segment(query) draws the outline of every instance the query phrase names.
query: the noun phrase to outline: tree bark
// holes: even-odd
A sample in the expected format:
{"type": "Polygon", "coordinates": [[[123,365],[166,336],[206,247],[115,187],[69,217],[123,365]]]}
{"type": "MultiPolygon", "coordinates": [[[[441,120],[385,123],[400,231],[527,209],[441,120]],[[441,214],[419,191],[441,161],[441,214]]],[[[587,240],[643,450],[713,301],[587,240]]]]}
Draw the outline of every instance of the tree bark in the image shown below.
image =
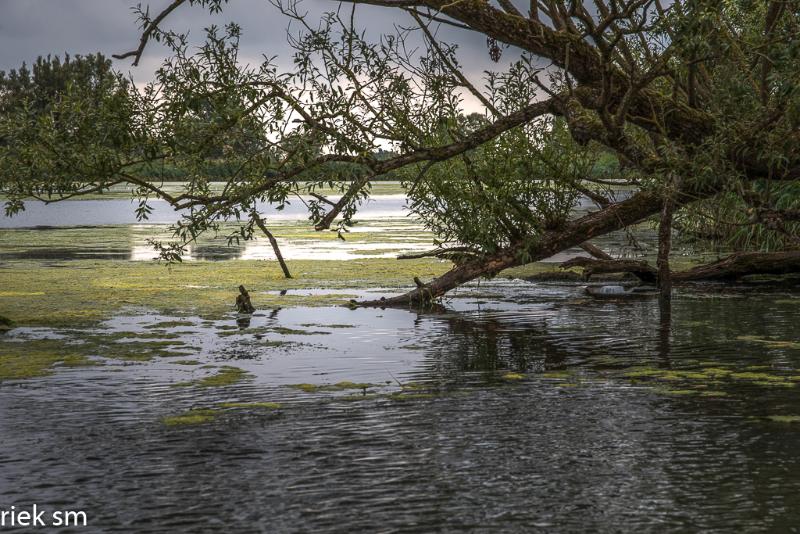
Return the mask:
{"type": "Polygon", "coordinates": [[[643,282],[654,284],[657,282],[658,274],[656,270],[645,261],[637,260],[594,259],[582,257],[577,257],[561,263],[560,268],[565,269],[576,267],[584,268],[584,275],[587,279],[593,275],[598,274],[621,273],[629,273],[633,274],[643,282]]]}
{"type": "Polygon", "coordinates": [[[747,253],[737,253],[712,263],[695,267],[686,271],[673,273],[672,278],[676,281],[726,281],[735,280],[747,275],[782,275],[800,272],[800,250],[782,252],[764,253],[753,252],[747,253]]]}
{"type": "Polygon", "coordinates": [[[611,255],[607,253],[598,247],[587,241],[578,246],[595,258],[599,259],[610,260],[614,259],[611,255]]]}

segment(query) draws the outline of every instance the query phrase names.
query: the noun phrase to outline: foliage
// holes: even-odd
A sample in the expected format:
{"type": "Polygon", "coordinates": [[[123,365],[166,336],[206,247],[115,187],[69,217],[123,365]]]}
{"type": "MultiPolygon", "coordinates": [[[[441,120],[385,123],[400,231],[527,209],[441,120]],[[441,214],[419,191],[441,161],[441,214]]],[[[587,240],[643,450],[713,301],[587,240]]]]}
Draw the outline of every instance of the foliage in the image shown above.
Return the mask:
{"type": "MultiPolygon", "coordinates": [[[[177,1],[155,18],[143,7],[141,48],[122,55],[137,60],[148,40],[162,42],[171,52],[148,86],[138,90],[117,74],[108,73],[100,55],[79,68],[41,68],[40,84],[58,91],[30,91],[29,75],[4,76],[6,108],[0,116],[0,186],[9,214],[23,209],[26,197],[50,200],[102,191],[118,183],[134,184],[139,218],[147,218],[154,197],[169,202],[180,214],[171,243],[156,243],[165,258],[175,260],[200,234],[220,231],[222,221],[237,223],[230,240],[250,239],[263,224],[263,206],[268,203],[280,210],[291,202],[303,202],[316,229],[335,228],[343,238],[376,178],[396,172],[410,188],[411,206],[440,239],[479,256],[502,254],[523,262],[554,247],[538,248],[544,236],[575,228],[569,213],[579,195],[590,198],[606,217],[599,226],[585,221],[584,236],[630,225],[658,212],[663,201],[676,202],[678,230],[740,250],[797,248],[800,101],[798,97],[800,12],[796,1],[595,2],[596,11],[574,2],[533,2],[525,15],[508,2],[413,0],[394,7],[412,24],[370,40],[360,26],[356,4],[383,1],[361,0],[314,20],[292,0],[274,0],[273,6],[289,23],[293,66],[280,70],[277,58],[266,57],[260,65],[243,65],[239,57],[239,26],[210,27],[200,48],[191,48],[185,34],[163,29],[170,12],[185,2],[177,1]],[[459,63],[459,48],[437,37],[437,23],[484,32],[499,71],[486,73],[481,87],[459,63]],[[612,191],[621,187],[636,193],[628,204],[643,208],[621,210],[612,191]],[[187,182],[179,193],[170,193],[156,181],[178,175],[187,182]],[[468,114],[466,96],[479,103],[482,113],[468,114]],[[212,178],[224,181],[221,194],[210,187],[212,178]]],[[[217,12],[226,4],[221,0],[194,0],[185,3],[217,12]]]]}
{"type": "Polygon", "coordinates": [[[108,82],[112,80],[117,81],[113,71],[111,61],[98,52],[93,55],[72,57],[67,53],[62,61],[59,56],[39,57],[29,68],[24,62],[19,69],[13,69],[8,72],[0,71],[0,113],[5,114],[26,106],[40,113],[45,112],[74,84],[93,95],[93,102],[98,103],[107,96],[108,82]]]}
{"type": "Polygon", "coordinates": [[[412,169],[408,178],[409,206],[438,237],[437,245],[451,245],[467,248],[472,254],[490,254],[521,240],[535,241],[542,231],[562,227],[581,194],[572,186],[589,174],[594,162],[591,151],[574,144],[563,120],[543,119],[533,126],[511,129],[475,150],[425,169],[412,169]]]}

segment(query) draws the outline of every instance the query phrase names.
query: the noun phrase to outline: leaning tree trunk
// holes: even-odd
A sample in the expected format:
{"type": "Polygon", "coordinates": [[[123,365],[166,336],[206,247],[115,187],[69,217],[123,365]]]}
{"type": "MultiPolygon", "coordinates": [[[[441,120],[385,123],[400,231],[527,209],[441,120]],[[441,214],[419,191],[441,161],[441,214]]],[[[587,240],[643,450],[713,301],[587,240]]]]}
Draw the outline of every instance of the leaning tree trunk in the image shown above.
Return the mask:
{"type": "Polygon", "coordinates": [[[258,226],[268,239],[270,243],[285,277],[290,280],[292,277],[283,257],[276,239],[266,226],[260,216],[254,214],[253,219],[258,226]]]}
{"type": "MultiPolygon", "coordinates": [[[[519,242],[486,257],[474,259],[458,265],[448,272],[432,281],[402,295],[357,303],[363,306],[393,306],[426,303],[445,294],[449,290],[482,276],[492,276],[507,268],[547,258],[563,250],[577,246],[597,236],[605,234],[639,222],[645,218],[659,212],[663,206],[663,194],[655,191],[640,191],[628,199],[612,205],[599,211],[588,214],[567,224],[563,229],[546,232],[535,244],[519,242]]],[[[674,204],[680,205],[697,199],[698,195],[709,196],[713,191],[687,187],[677,192],[674,204]]]]}
{"type": "MultiPolygon", "coordinates": [[[[361,306],[399,306],[428,303],[460,285],[483,276],[493,276],[507,268],[537,261],[550,257],[561,251],[577,246],[593,238],[637,223],[648,217],[662,212],[665,200],[661,191],[644,190],[637,193],[625,200],[584,216],[568,223],[561,229],[546,232],[533,244],[520,241],[491,255],[470,260],[458,265],[443,275],[404,294],[398,296],[354,303],[361,306]]],[[[722,184],[698,184],[689,182],[680,184],[671,197],[672,211],[688,203],[713,196],[720,190],[722,184]]],[[[797,254],[800,262],[800,252],[787,254],[786,261],[779,263],[778,267],[789,272],[796,272],[793,254],[797,254]]],[[[716,271],[706,272],[700,267],[690,271],[699,279],[713,279],[716,271]]],[[[750,269],[768,269],[772,272],[773,268],[754,259],[750,269]]],[[[729,272],[737,271],[748,257],[730,266],[729,272]]],[[[674,273],[672,279],[684,279],[678,275],[684,273],[674,273]]]]}

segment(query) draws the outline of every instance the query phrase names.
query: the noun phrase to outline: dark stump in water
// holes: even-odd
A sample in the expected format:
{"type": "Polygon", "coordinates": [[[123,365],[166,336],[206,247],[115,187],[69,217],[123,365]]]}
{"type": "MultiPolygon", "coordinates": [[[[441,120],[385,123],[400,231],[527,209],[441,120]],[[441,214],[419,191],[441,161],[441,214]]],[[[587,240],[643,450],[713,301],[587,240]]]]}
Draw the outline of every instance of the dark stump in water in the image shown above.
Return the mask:
{"type": "Polygon", "coordinates": [[[236,307],[238,313],[251,314],[255,312],[255,309],[251,302],[249,294],[243,285],[239,285],[239,290],[240,294],[236,297],[236,307]]]}

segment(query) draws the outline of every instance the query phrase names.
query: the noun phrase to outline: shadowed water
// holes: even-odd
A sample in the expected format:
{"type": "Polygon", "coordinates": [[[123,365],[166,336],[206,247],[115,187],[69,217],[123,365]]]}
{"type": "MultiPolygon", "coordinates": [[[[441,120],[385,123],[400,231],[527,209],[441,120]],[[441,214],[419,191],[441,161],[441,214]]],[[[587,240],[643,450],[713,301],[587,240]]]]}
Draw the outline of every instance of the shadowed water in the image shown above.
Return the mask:
{"type": "MultiPolygon", "coordinates": [[[[682,291],[675,299],[671,337],[659,337],[656,301],[597,301],[586,298],[579,287],[497,281],[460,289],[441,312],[304,308],[264,310],[239,330],[234,315],[217,321],[185,317],[186,325],[165,329],[184,340],[201,364],[238,366],[253,374],[249,381],[220,388],[173,387],[209,371],[175,364],[173,356],[131,366],[110,360],[103,367],[60,370],[50,377],[0,385],[0,498],[1,502],[87,510],[93,531],[359,532],[476,531],[638,532],[793,532],[800,523],[800,423],[779,422],[768,417],[800,415],[800,400],[791,377],[800,376],[799,300],[795,292],[746,290],[682,291]],[[739,371],[742,378],[708,381],[721,396],[669,394],[663,387],[625,375],[629,369],[698,370],[711,367],[739,371]],[[231,410],[201,426],[165,426],[162,417],[229,402],[281,402],[279,410],[231,410]],[[289,384],[332,384],[344,380],[372,383],[366,400],[357,400],[358,392],[302,392],[289,384]],[[786,378],[779,387],[743,378],[752,370],[786,378]]],[[[167,318],[131,314],[102,324],[99,332],[142,331],[167,318]]],[[[61,335],[66,347],[81,333],[14,330],[1,342],[7,345],[38,337],[61,335]]]]}

